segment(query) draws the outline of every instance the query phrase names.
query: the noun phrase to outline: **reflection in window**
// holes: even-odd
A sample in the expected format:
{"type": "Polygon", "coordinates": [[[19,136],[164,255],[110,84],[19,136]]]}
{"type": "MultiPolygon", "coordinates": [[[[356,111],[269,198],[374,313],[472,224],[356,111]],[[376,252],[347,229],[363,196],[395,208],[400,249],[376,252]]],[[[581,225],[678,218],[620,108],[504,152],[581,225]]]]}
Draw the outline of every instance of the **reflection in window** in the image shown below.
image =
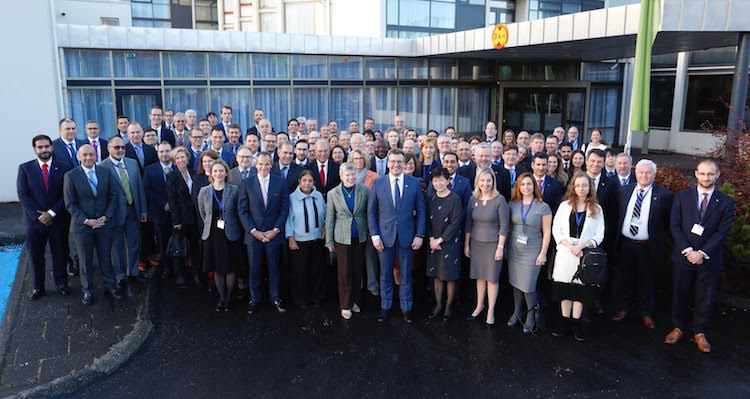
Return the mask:
{"type": "Polygon", "coordinates": [[[100,50],[66,50],[64,52],[66,75],[68,78],[91,77],[110,77],[109,52],[100,50]]]}
{"type": "Polygon", "coordinates": [[[210,94],[210,109],[218,114],[223,105],[229,105],[233,107],[232,118],[232,122],[240,124],[242,132],[255,124],[252,118],[251,97],[249,88],[212,88],[210,94]]]}
{"type": "Polygon", "coordinates": [[[621,64],[615,63],[582,63],[582,80],[601,81],[621,81],[621,64]]]}
{"type": "Polygon", "coordinates": [[[331,119],[336,121],[340,129],[345,129],[349,121],[354,120],[362,120],[362,88],[330,88],[330,99],[331,119]]]}
{"type": "Polygon", "coordinates": [[[456,7],[455,3],[447,3],[435,1],[431,2],[430,17],[430,26],[436,28],[451,29],[455,29],[456,11],[456,7]]]}
{"type": "Polygon", "coordinates": [[[201,53],[183,52],[163,52],[164,78],[206,78],[205,54],[201,53]]]}
{"type": "Polygon", "coordinates": [[[286,122],[291,113],[289,104],[290,96],[290,88],[253,88],[253,109],[258,108],[264,109],[266,118],[270,120],[272,125],[277,132],[286,128],[286,122]]]}
{"type": "Polygon", "coordinates": [[[115,77],[130,78],[157,78],[161,77],[160,70],[159,52],[139,51],[112,51],[114,71],[115,77]]]}
{"type": "Polygon", "coordinates": [[[430,79],[456,79],[458,76],[458,72],[455,66],[455,60],[449,59],[430,59],[430,79]]]}
{"type": "Polygon", "coordinates": [[[473,132],[483,132],[485,123],[489,120],[489,112],[490,90],[487,88],[460,88],[458,93],[458,123],[457,130],[462,133],[473,132]]]}
{"type": "Polygon", "coordinates": [[[329,56],[330,61],[331,79],[362,79],[362,57],[346,56],[329,56]]]}
{"type": "Polygon", "coordinates": [[[688,77],[688,86],[684,122],[684,130],[704,131],[720,129],[722,126],[726,126],[729,114],[728,107],[724,102],[729,103],[731,92],[732,75],[693,75],[688,77]]]}
{"type": "Polygon", "coordinates": [[[675,76],[652,76],[650,87],[650,98],[649,127],[671,128],[671,123],[673,102],[675,82],[675,76]]]}
{"type": "Polygon", "coordinates": [[[428,128],[439,131],[443,131],[446,126],[454,126],[456,88],[438,87],[432,87],[430,90],[430,106],[429,123],[428,128]]]}
{"type": "Polygon", "coordinates": [[[421,58],[417,59],[407,58],[400,58],[399,61],[399,79],[427,79],[428,75],[427,63],[427,59],[421,58]]]}
{"type": "MultiPolygon", "coordinates": [[[[427,99],[428,89],[425,87],[401,87],[399,90],[398,114],[404,119],[405,125],[414,129],[421,134],[427,132],[427,119],[428,97],[427,99]]],[[[386,124],[390,124],[390,122],[385,120],[386,124]]]]}
{"type": "Polygon", "coordinates": [[[392,123],[396,115],[396,87],[372,87],[365,90],[365,104],[364,113],[366,117],[372,117],[375,121],[375,128],[384,132],[392,123]]]}
{"type": "Polygon", "coordinates": [[[324,56],[304,55],[294,55],[292,59],[293,75],[294,79],[328,79],[328,57],[324,56]]]}
{"type": "MultiPolygon", "coordinates": [[[[170,88],[164,90],[165,102],[165,108],[170,108],[174,110],[183,112],[188,109],[194,109],[200,117],[211,111],[207,104],[207,88],[170,88]]],[[[218,114],[220,113],[220,108],[212,111],[218,114]]]]}
{"type": "Polygon", "coordinates": [[[589,122],[588,121],[589,131],[585,136],[589,138],[591,129],[596,128],[601,129],[603,140],[607,143],[613,143],[617,124],[617,118],[619,111],[619,89],[612,87],[592,87],[590,91],[589,122]]]}
{"type": "Polygon", "coordinates": [[[492,79],[492,63],[483,60],[473,59],[463,59],[459,61],[459,79],[466,80],[487,80],[492,79]]]}
{"type": "Polygon", "coordinates": [[[212,79],[218,78],[237,79],[243,78],[250,79],[250,57],[248,54],[234,53],[209,53],[209,74],[212,79]]]}
{"type": "Polygon", "coordinates": [[[689,66],[733,66],[735,62],[737,46],[732,46],[731,47],[715,48],[691,51],[689,61],[689,66]]]}
{"type": "Polygon", "coordinates": [[[111,89],[67,89],[68,104],[71,117],[76,123],[79,126],[77,138],[82,139],[86,138],[85,129],[79,128],[85,126],[85,121],[92,120],[99,122],[100,126],[101,137],[107,139],[113,135],[115,131],[115,121],[114,108],[111,89]]]}
{"type": "Polygon", "coordinates": [[[366,61],[366,79],[396,79],[396,60],[392,58],[368,58],[366,61]]]}
{"type": "Polygon", "coordinates": [[[307,118],[315,118],[318,122],[318,126],[325,124],[329,120],[328,115],[328,88],[294,88],[294,94],[293,99],[294,109],[293,116],[303,116],[307,118]]]}
{"type": "Polygon", "coordinates": [[[429,18],[430,12],[430,2],[426,0],[400,0],[399,9],[399,19],[398,24],[401,25],[416,27],[428,27],[430,22],[429,18]]]}
{"type": "Polygon", "coordinates": [[[289,55],[258,54],[254,54],[252,62],[253,72],[253,79],[289,79],[289,55]]]}

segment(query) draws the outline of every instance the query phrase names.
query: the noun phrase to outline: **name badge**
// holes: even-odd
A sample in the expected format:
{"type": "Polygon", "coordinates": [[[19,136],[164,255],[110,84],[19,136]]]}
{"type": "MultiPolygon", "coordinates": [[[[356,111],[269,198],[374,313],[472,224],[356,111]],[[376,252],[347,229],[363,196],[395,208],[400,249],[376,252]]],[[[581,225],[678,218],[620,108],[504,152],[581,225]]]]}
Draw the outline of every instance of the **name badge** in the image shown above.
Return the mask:
{"type": "Polygon", "coordinates": [[[517,237],[517,241],[519,244],[526,245],[528,241],[528,236],[524,235],[520,235],[517,237]]]}
{"type": "Polygon", "coordinates": [[[694,224],[691,230],[691,233],[695,234],[698,236],[702,236],[702,235],[704,231],[704,227],[699,224],[695,223],[697,224],[694,224]]]}
{"type": "Polygon", "coordinates": [[[225,221],[222,219],[218,219],[217,222],[217,228],[223,230],[224,230],[225,226],[225,221]]]}
{"type": "Polygon", "coordinates": [[[631,225],[636,227],[640,227],[641,226],[641,222],[639,218],[632,218],[631,221],[631,225]]]}

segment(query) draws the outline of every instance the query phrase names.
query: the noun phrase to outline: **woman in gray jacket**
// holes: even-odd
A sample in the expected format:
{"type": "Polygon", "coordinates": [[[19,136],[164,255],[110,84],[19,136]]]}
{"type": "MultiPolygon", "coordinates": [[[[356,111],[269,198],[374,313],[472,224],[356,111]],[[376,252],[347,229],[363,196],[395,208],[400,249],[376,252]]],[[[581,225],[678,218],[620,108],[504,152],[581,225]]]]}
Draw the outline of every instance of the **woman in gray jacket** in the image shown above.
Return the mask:
{"type": "Polygon", "coordinates": [[[231,307],[230,302],[235,280],[236,273],[239,268],[238,259],[242,259],[241,254],[242,248],[241,240],[243,233],[238,212],[239,187],[227,183],[230,179],[229,167],[224,160],[217,160],[212,166],[209,173],[209,179],[212,184],[201,188],[197,200],[199,213],[203,223],[202,233],[203,247],[203,272],[214,272],[214,279],[219,295],[219,301],[216,307],[216,311],[229,311],[231,307]]]}
{"type": "Polygon", "coordinates": [[[357,177],[357,170],[354,164],[348,162],[341,165],[339,169],[341,183],[328,192],[328,198],[326,229],[329,233],[326,238],[326,246],[330,252],[337,252],[337,274],[340,309],[342,317],[347,320],[351,318],[353,312],[359,312],[360,309],[356,302],[360,300],[360,284],[362,277],[362,268],[364,261],[365,243],[367,239],[367,224],[366,217],[369,192],[368,188],[362,184],[356,183],[357,177]]]}

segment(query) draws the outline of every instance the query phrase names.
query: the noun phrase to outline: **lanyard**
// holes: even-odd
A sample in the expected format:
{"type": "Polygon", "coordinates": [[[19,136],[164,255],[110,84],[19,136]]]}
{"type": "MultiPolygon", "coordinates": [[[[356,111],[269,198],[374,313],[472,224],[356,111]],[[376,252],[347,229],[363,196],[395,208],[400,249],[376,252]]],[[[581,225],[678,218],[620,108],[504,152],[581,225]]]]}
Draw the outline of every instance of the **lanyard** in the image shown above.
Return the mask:
{"type": "Polygon", "coordinates": [[[525,228],[527,217],[531,210],[534,202],[534,199],[532,199],[532,201],[529,206],[527,211],[524,212],[524,207],[523,200],[521,200],[521,212],[522,222],[525,228]]]}
{"type": "Polygon", "coordinates": [[[647,189],[645,189],[643,194],[639,201],[637,193],[636,196],[636,203],[640,206],[643,202],[653,186],[654,185],[650,185],[647,189]]]}
{"type": "Polygon", "coordinates": [[[212,190],[213,196],[217,203],[219,207],[219,219],[223,219],[223,200],[218,198],[215,188],[212,187],[212,190]]]}
{"type": "Polygon", "coordinates": [[[579,235],[580,237],[580,232],[582,232],[582,222],[583,224],[585,218],[586,210],[585,210],[579,215],[576,208],[575,216],[577,229],[578,231],[579,229],[579,235]]]}

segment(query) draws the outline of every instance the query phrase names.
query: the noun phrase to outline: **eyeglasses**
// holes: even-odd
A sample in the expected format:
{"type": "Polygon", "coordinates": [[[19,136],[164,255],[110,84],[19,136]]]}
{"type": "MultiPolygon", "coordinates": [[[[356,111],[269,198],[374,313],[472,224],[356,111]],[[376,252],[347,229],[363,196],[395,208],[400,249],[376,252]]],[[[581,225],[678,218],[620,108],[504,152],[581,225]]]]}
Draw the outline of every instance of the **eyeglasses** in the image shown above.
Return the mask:
{"type": "Polygon", "coordinates": [[[123,149],[126,147],[124,146],[112,146],[110,147],[117,150],[118,149],[123,149]]]}

